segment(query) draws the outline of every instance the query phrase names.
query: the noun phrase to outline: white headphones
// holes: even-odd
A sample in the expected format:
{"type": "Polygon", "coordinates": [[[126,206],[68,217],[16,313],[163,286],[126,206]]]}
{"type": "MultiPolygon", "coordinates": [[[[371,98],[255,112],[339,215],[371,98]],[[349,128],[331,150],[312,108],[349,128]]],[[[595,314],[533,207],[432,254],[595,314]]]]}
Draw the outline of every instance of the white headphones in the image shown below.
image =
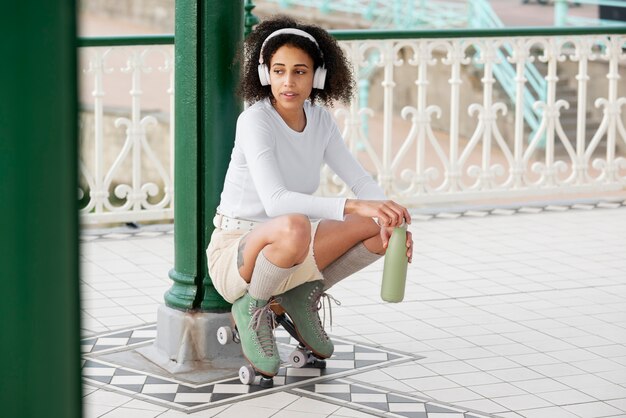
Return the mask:
{"type": "MultiPolygon", "coordinates": [[[[304,37],[312,41],[317,47],[323,59],[323,54],[317,42],[313,36],[302,30],[294,28],[283,28],[271,33],[264,41],[261,47],[260,52],[258,69],[258,73],[261,84],[265,86],[270,84],[270,75],[268,66],[263,61],[263,50],[268,40],[275,36],[282,34],[292,34],[304,37]]],[[[314,71],[313,88],[323,90],[327,71],[323,64],[314,71]]]]}

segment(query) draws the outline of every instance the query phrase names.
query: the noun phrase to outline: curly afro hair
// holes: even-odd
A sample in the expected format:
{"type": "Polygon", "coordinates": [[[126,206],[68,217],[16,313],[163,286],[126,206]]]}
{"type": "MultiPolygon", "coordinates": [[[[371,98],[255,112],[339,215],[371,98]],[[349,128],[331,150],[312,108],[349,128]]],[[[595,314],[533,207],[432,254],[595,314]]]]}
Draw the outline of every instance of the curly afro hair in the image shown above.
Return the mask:
{"type": "Polygon", "coordinates": [[[352,98],[354,83],[351,67],[348,62],[337,42],[327,31],[317,25],[305,25],[287,16],[279,15],[264,21],[257,26],[244,41],[242,55],[244,60],[243,71],[237,93],[248,103],[253,103],[268,98],[273,101],[271,86],[262,86],[258,74],[259,57],[263,43],[270,34],[280,29],[287,28],[295,28],[305,31],[314,37],[319,45],[319,50],[312,41],[302,36],[291,34],[280,34],[269,39],[263,50],[263,62],[269,63],[275,52],[284,45],[290,45],[301,49],[313,59],[315,69],[323,65],[328,70],[323,90],[313,89],[309,97],[312,103],[321,104],[331,106],[337,101],[347,104],[352,98]]]}

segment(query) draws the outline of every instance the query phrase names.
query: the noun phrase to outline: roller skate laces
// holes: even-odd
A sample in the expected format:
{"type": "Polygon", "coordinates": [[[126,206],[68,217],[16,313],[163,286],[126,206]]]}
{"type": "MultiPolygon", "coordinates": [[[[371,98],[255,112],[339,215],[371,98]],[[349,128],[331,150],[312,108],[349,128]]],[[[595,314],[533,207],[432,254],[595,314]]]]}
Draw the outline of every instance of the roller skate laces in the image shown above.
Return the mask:
{"type": "Polygon", "coordinates": [[[321,359],[329,358],[334,351],[334,347],[324,328],[326,317],[324,299],[328,302],[330,321],[332,327],[332,313],[331,300],[340,305],[339,301],[323,291],[323,286],[321,281],[305,283],[283,294],[279,305],[284,309],[291,319],[303,345],[307,348],[317,357],[321,359]],[[320,309],[324,311],[324,323],[320,318],[319,313],[320,309]]]}
{"type": "Polygon", "coordinates": [[[256,370],[267,376],[273,376],[278,372],[280,364],[280,358],[273,331],[276,326],[275,317],[271,306],[277,302],[271,302],[255,299],[246,293],[243,297],[237,300],[233,305],[232,312],[239,331],[242,349],[245,356],[256,370]]]}

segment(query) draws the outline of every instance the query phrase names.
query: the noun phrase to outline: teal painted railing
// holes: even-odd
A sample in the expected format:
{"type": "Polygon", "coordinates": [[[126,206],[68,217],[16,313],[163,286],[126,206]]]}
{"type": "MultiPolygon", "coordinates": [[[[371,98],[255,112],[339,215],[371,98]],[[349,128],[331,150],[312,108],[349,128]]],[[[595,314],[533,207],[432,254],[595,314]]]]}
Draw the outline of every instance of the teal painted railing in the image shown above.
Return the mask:
{"type": "MultiPolygon", "coordinates": [[[[541,116],[539,112],[532,107],[537,100],[545,101],[547,90],[547,85],[545,79],[536,66],[529,62],[524,65],[525,72],[524,76],[528,82],[524,88],[523,95],[524,119],[533,133],[538,129],[541,120],[541,116]]],[[[510,45],[497,50],[498,61],[494,67],[494,75],[512,102],[516,104],[516,80],[517,74],[514,66],[507,60],[513,55],[513,51],[510,45]]],[[[494,11],[487,0],[474,0],[471,2],[470,25],[473,28],[504,28],[504,24],[494,11]]]]}
{"type": "Polygon", "coordinates": [[[314,8],[324,14],[341,13],[359,17],[369,23],[371,28],[384,28],[411,29],[428,27],[433,28],[467,27],[467,7],[464,1],[426,0],[297,0],[258,0],[255,4],[270,3],[275,3],[285,10],[294,7],[314,8]]]}
{"type": "MultiPolygon", "coordinates": [[[[570,2],[566,0],[555,0],[555,14],[554,18],[555,26],[602,26],[606,27],[617,26],[622,26],[626,25],[626,22],[620,21],[596,18],[591,18],[571,15],[569,14],[570,2]]],[[[608,6],[626,9],[626,2],[619,0],[577,0],[575,1],[581,5],[587,5],[608,6]]]]}

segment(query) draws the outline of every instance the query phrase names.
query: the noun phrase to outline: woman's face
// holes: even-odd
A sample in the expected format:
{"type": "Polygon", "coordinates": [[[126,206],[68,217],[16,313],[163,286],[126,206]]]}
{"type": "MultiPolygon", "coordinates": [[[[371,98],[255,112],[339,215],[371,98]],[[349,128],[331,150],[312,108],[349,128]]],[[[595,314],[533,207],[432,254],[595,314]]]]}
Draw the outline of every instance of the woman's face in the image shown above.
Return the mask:
{"type": "Polygon", "coordinates": [[[299,48],[289,45],[284,45],[276,50],[270,61],[270,77],[271,91],[275,100],[275,106],[279,111],[294,111],[302,109],[305,101],[309,96],[312,90],[314,71],[314,64],[312,59],[306,52],[299,48]]]}

